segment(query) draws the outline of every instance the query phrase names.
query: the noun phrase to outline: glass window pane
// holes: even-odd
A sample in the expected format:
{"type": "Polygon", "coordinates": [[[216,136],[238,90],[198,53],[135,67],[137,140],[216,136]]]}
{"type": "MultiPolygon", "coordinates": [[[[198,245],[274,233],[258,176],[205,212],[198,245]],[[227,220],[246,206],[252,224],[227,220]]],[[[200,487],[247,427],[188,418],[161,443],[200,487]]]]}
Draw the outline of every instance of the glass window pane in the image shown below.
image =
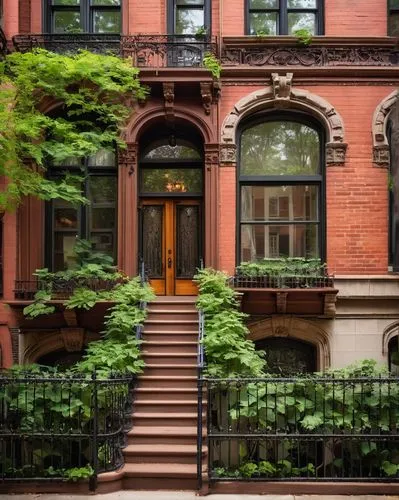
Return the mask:
{"type": "Polygon", "coordinates": [[[69,157],[64,160],[56,160],[52,162],[51,167],[81,167],[82,165],[82,160],[81,158],[73,157],[69,157]]]}
{"type": "Polygon", "coordinates": [[[116,247],[115,244],[115,240],[113,232],[109,231],[108,232],[104,231],[105,232],[90,232],[90,241],[92,242],[94,250],[99,251],[108,255],[115,257],[115,251],[116,247]]]}
{"type": "Polygon", "coordinates": [[[389,8],[399,8],[399,0],[389,0],[389,8]]]}
{"type": "Polygon", "coordinates": [[[162,145],[156,147],[145,154],[144,158],[147,159],[187,159],[200,160],[202,155],[197,150],[190,146],[178,145],[173,147],[168,145],[162,145]]]}
{"type": "Polygon", "coordinates": [[[204,5],[204,0],[177,0],[176,3],[176,5],[204,5]]]}
{"type": "Polygon", "coordinates": [[[75,11],[55,11],[53,17],[54,28],[53,29],[54,33],[74,33],[81,32],[80,19],[80,13],[75,11]]]}
{"type": "Polygon", "coordinates": [[[266,35],[272,36],[278,34],[278,13],[253,13],[255,12],[249,14],[249,19],[250,25],[249,29],[251,34],[266,35]]]}
{"type": "Polygon", "coordinates": [[[97,152],[96,154],[89,157],[88,162],[89,167],[95,166],[100,167],[100,166],[107,167],[116,167],[116,160],[114,151],[111,151],[103,149],[97,152]]]}
{"type": "Polygon", "coordinates": [[[117,196],[117,181],[116,177],[108,176],[91,176],[89,184],[89,198],[92,205],[96,205],[100,204],[104,206],[104,204],[113,205],[115,204],[117,196]]]}
{"type": "Polygon", "coordinates": [[[66,6],[73,5],[75,6],[80,4],[80,0],[53,0],[52,3],[52,5],[59,6],[66,6]]]}
{"type": "Polygon", "coordinates": [[[179,8],[176,12],[176,21],[175,34],[195,34],[200,27],[204,26],[204,13],[203,8],[195,9],[185,9],[179,8]]]}
{"type": "Polygon", "coordinates": [[[319,135],[316,130],[304,124],[293,122],[265,122],[254,126],[244,131],[241,138],[241,175],[310,175],[319,173],[319,135]]]}
{"type": "Polygon", "coordinates": [[[288,9],[303,9],[307,8],[316,9],[317,7],[317,0],[287,0],[287,5],[288,9]]]}
{"type": "Polygon", "coordinates": [[[64,202],[56,200],[58,201],[54,201],[54,227],[56,230],[59,229],[68,230],[66,229],[74,230],[78,228],[78,216],[77,209],[64,202]]]}
{"type": "Polygon", "coordinates": [[[116,224],[115,209],[113,208],[92,208],[90,212],[91,218],[91,230],[100,229],[114,229],[116,224]]]}
{"type": "Polygon", "coordinates": [[[241,189],[241,221],[274,221],[278,220],[289,221],[318,221],[318,186],[296,185],[294,186],[243,186],[241,189]]]}
{"type": "Polygon", "coordinates": [[[257,225],[242,224],[241,227],[241,253],[240,258],[242,262],[255,261],[265,258],[292,257],[298,257],[315,258],[319,257],[318,248],[318,224],[312,224],[257,225]]]}
{"type": "Polygon", "coordinates": [[[77,232],[61,232],[57,231],[54,236],[54,271],[69,269],[76,267],[76,256],[73,251],[75,245],[77,240],[78,234],[77,232]]]}
{"type": "Polygon", "coordinates": [[[142,216],[143,238],[142,249],[144,261],[150,278],[163,277],[163,234],[164,230],[163,226],[164,216],[164,207],[159,205],[152,206],[143,206],[141,214],[142,216]]]}
{"type": "Polygon", "coordinates": [[[388,22],[388,34],[391,36],[399,37],[399,13],[392,13],[389,15],[388,22]]]}
{"type": "Polygon", "coordinates": [[[203,188],[202,183],[202,169],[184,168],[168,169],[146,168],[141,170],[141,179],[140,188],[141,192],[150,193],[201,193],[203,188]]]}
{"type": "Polygon", "coordinates": [[[250,9],[278,9],[279,7],[279,0],[250,0],[250,9]]]}
{"type": "Polygon", "coordinates": [[[93,31],[97,33],[119,33],[121,28],[120,19],[120,11],[108,11],[95,9],[93,19],[93,31]]]}
{"type": "Polygon", "coordinates": [[[315,14],[307,13],[288,13],[288,34],[291,35],[295,34],[296,31],[301,30],[308,30],[311,34],[315,34],[316,30],[316,18],[315,14]]]}
{"type": "Polygon", "coordinates": [[[91,5],[96,6],[120,6],[121,4],[121,0],[91,0],[91,5]]]}

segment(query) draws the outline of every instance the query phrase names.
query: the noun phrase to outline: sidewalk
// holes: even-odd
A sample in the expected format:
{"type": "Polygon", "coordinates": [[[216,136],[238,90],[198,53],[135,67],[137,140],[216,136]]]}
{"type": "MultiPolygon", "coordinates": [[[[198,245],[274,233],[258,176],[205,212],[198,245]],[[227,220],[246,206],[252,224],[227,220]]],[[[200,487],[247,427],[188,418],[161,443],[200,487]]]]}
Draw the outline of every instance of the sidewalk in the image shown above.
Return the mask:
{"type": "Polygon", "coordinates": [[[233,494],[229,495],[219,494],[210,495],[207,497],[197,497],[194,492],[150,491],[123,491],[114,493],[94,495],[67,495],[45,494],[21,494],[11,495],[13,494],[0,495],[0,500],[90,500],[90,498],[97,500],[197,500],[200,498],[212,500],[255,500],[262,496],[262,500],[398,500],[398,496],[367,495],[355,496],[327,495],[320,496],[318,495],[247,495],[243,494],[239,495],[233,494]]]}

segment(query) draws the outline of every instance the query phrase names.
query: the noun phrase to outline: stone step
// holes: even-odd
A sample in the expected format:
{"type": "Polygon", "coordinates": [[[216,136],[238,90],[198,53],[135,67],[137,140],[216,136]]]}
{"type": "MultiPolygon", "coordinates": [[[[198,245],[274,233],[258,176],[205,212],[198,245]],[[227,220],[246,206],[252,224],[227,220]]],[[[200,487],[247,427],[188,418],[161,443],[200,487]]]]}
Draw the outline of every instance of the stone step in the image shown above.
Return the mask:
{"type": "MultiPolygon", "coordinates": [[[[158,427],[163,425],[172,426],[179,426],[184,427],[197,425],[197,412],[185,413],[157,413],[141,412],[135,411],[132,415],[133,426],[154,426],[158,427]]],[[[203,417],[204,421],[206,417],[204,412],[203,417]]]]}
{"type": "Polygon", "coordinates": [[[143,401],[150,400],[187,400],[195,398],[197,396],[198,392],[197,388],[165,387],[141,387],[139,383],[139,385],[135,392],[137,400],[143,401]]]}
{"type": "Polygon", "coordinates": [[[195,376],[197,373],[197,366],[194,364],[164,364],[160,363],[154,364],[155,363],[149,364],[147,363],[144,369],[145,375],[162,376],[195,376]]]}
{"type": "Polygon", "coordinates": [[[154,389],[160,387],[165,388],[165,387],[173,389],[174,388],[196,388],[197,384],[197,375],[181,375],[183,374],[175,375],[150,375],[146,374],[144,375],[140,375],[138,379],[138,387],[143,388],[150,388],[154,389]]]}
{"type": "Polygon", "coordinates": [[[188,302],[166,302],[168,303],[162,302],[153,302],[147,305],[147,312],[162,312],[166,311],[171,312],[196,312],[198,315],[198,311],[194,303],[188,302]]]}
{"type": "Polygon", "coordinates": [[[134,408],[137,412],[142,413],[147,412],[152,413],[156,413],[158,412],[164,415],[170,415],[176,413],[195,413],[197,410],[197,401],[192,399],[184,400],[142,400],[139,398],[137,398],[134,403],[134,408]]]}
{"type": "Polygon", "coordinates": [[[179,352],[168,353],[154,352],[144,349],[142,352],[143,358],[147,364],[151,365],[160,364],[166,364],[191,365],[195,365],[197,361],[197,353],[177,353],[179,352]]]}
{"type": "MultiPolygon", "coordinates": [[[[160,444],[156,445],[152,444],[130,444],[123,449],[123,454],[125,458],[125,463],[171,463],[178,464],[197,463],[197,445],[181,444],[160,444]]],[[[207,451],[205,446],[202,451],[203,456],[206,456],[207,451]]]]}
{"type": "Polygon", "coordinates": [[[150,306],[157,304],[169,304],[167,305],[180,303],[181,304],[194,304],[197,300],[197,296],[193,296],[189,295],[191,296],[157,296],[154,300],[149,303],[150,306]]]}
{"type": "Polygon", "coordinates": [[[194,331],[186,331],[188,330],[180,331],[165,331],[159,332],[152,329],[147,329],[143,334],[143,339],[146,341],[151,341],[155,342],[159,341],[166,342],[175,342],[179,341],[188,342],[197,342],[198,336],[198,332],[193,330],[194,331]]]}
{"type": "Polygon", "coordinates": [[[195,490],[197,487],[197,464],[169,463],[126,463],[124,467],[123,489],[142,490],[195,490]]]}
{"type": "Polygon", "coordinates": [[[152,309],[148,311],[147,321],[166,320],[181,321],[185,321],[189,320],[194,321],[198,320],[198,311],[194,309],[195,310],[167,310],[163,309],[155,310],[152,309]]]}
{"type": "Polygon", "coordinates": [[[174,444],[188,444],[195,445],[197,438],[197,426],[189,426],[185,427],[179,426],[174,427],[174,426],[167,427],[163,426],[158,427],[156,426],[137,426],[128,433],[128,444],[174,444]]]}
{"type": "Polygon", "coordinates": [[[148,340],[144,340],[142,344],[143,352],[149,352],[170,353],[175,352],[182,353],[186,353],[190,354],[197,353],[197,341],[175,341],[177,340],[170,341],[158,340],[160,341],[148,340]]]}
{"type": "Polygon", "coordinates": [[[170,320],[164,319],[160,320],[150,320],[146,319],[144,325],[143,332],[147,334],[147,331],[162,332],[169,332],[173,333],[181,331],[190,332],[198,332],[198,319],[194,320],[170,320]]]}

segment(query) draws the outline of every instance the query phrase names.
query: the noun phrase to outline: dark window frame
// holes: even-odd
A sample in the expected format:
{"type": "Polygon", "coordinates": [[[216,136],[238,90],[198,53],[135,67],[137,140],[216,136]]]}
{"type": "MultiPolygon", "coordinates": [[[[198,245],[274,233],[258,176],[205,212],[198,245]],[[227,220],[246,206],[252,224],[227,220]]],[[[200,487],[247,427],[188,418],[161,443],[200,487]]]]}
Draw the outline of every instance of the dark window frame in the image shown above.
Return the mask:
{"type": "Polygon", "coordinates": [[[287,0],[279,0],[279,7],[272,9],[251,9],[250,4],[251,0],[245,0],[246,4],[245,13],[245,31],[246,35],[251,35],[250,16],[251,12],[260,13],[277,13],[278,15],[277,31],[276,36],[283,35],[288,35],[288,13],[314,13],[316,18],[315,23],[315,36],[320,35],[324,35],[324,0],[316,0],[317,5],[316,8],[308,9],[288,9],[287,4],[287,0]]]}
{"type": "MultiPolygon", "coordinates": [[[[326,190],[325,145],[326,138],[325,131],[319,121],[308,115],[294,111],[280,112],[273,111],[268,113],[257,115],[248,120],[238,129],[237,144],[238,156],[236,180],[236,198],[237,202],[236,207],[236,263],[238,266],[241,262],[241,225],[249,225],[247,221],[241,221],[241,186],[276,186],[283,185],[287,186],[306,185],[317,185],[319,190],[318,209],[318,234],[319,256],[322,262],[326,262],[326,190]],[[277,121],[296,122],[311,127],[319,134],[319,171],[318,175],[256,176],[241,175],[241,140],[243,132],[248,129],[259,124],[267,122],[279,122],[277,121]]],[[[313,221],[276,221],[274,222],[269,221],[265,222],[257,221],[252,224],[275,225],[313,224],[313,221]]]]}
{"type": "MultiPolygon", "coordinates": [[[[81,33],[104,34],[120,34],[122,29],[122,0],[120,0],[120,6],[102,5],[92,5],[92,0],[80,0],[80,5],[53,5],[53,0],[43,0],[43,20],[44,32],[57,34],[54,29],[54,12],[69,12],[71,11],[80,12],[80,21],[81,31],[75,34],[81,33]],[[94,16],[96,11],[120,12],[120,29],[116,32],[109,32],[101,33],[94,31],[94,16]]],[[[69,34],[73,35],[73,33],[64,32],[65,35],[69,34]]]]}
{"type": "MultiPolygon", "coordinates": [[[[193,3],[191,4],[178,6],[176,0],[168,0],[167,5],[167,28],[168,34],[175,35],[176,20],[176,12],[179,8],[186,9],[198,9],[199,5],[193,3]]],[[[211,32],[211,0],[203,0],[204,18],[204,25],[207,30],[207,35],[210,36],[211,32]]],[[[180,36],[184,37],[184,34],[178,34],[175,36],[180,36]]]]}
{"type": "Polygon", "coordinates": [[[390,4],[390,0],[387,0],[387,11],[388,9],[387,16],[387,35],[389,36],[393,36],[397,37],[397,35],[390,33],[390,19],[392,14],[398,14],[399,16],[399,6],[397,7],[391,7],[390,4]]]}
{"type": "MultiPolygon", "coordinates": [[[[80,165],[60,166],[50,167],[48,177],[54,180],[61,178],[66,172],[77,175],[83,176],[82,185],[82,195],[89,199],[89,187],[90,179],[94,177],[110,177],[115,178],[117,183],[118,175],[117,163],[115,155],[115,166],[89,166],[89,157],[83,158],[80,165]]],[[[54,201],[47,201],[45,207],[45,233],[46,237],[45,252],[45,263],[47,268],[51,271],[55,270],[55,233],[56,235],[54,212],[54,201]]],[[[77,232],[77,239],[85,239],[90,240],[90,232],[97,232],[90,229],[90,216],[91,204],[81,204],[76,207],[77,215],[77,230],[71,232],[77,232]]],[[[115,205],[115,220],[113,248],[113,255],[115,263],[117,258],[117,245],[118,213],[118,184],[117,186],[115,205]]],[[[98,232],[104,232],[99,229],[98,232]]]]}

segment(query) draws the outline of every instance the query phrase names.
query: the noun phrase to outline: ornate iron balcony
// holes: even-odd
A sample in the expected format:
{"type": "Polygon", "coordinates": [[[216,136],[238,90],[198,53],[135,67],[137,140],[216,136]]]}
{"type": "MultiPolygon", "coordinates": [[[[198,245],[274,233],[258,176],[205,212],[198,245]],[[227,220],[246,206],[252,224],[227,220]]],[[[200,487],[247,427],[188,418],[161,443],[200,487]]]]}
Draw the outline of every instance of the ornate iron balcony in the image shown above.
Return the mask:
{"type": "Polygon", "coordinates": [[[75,34],[37,34],[17,35],[13,37],[13,43],[17,51],[26,52],[36,48],[41,48],[58,53],[73,53],[83,49],[96,53],[105,53],[120,54],[121,36],[117,34],[73,33],[75,34]]]}
{"type": "Polygon", "coordinates": [[[139,67],[157,68],[164,67],[203,67],[203,58],[206,53],[211,53],[216,55],[217,45],[215,37],[188,35],[135,35],[122,37],[122,53],[125,57],[129,56],[132,57],[133,65],[139,67]]]}

